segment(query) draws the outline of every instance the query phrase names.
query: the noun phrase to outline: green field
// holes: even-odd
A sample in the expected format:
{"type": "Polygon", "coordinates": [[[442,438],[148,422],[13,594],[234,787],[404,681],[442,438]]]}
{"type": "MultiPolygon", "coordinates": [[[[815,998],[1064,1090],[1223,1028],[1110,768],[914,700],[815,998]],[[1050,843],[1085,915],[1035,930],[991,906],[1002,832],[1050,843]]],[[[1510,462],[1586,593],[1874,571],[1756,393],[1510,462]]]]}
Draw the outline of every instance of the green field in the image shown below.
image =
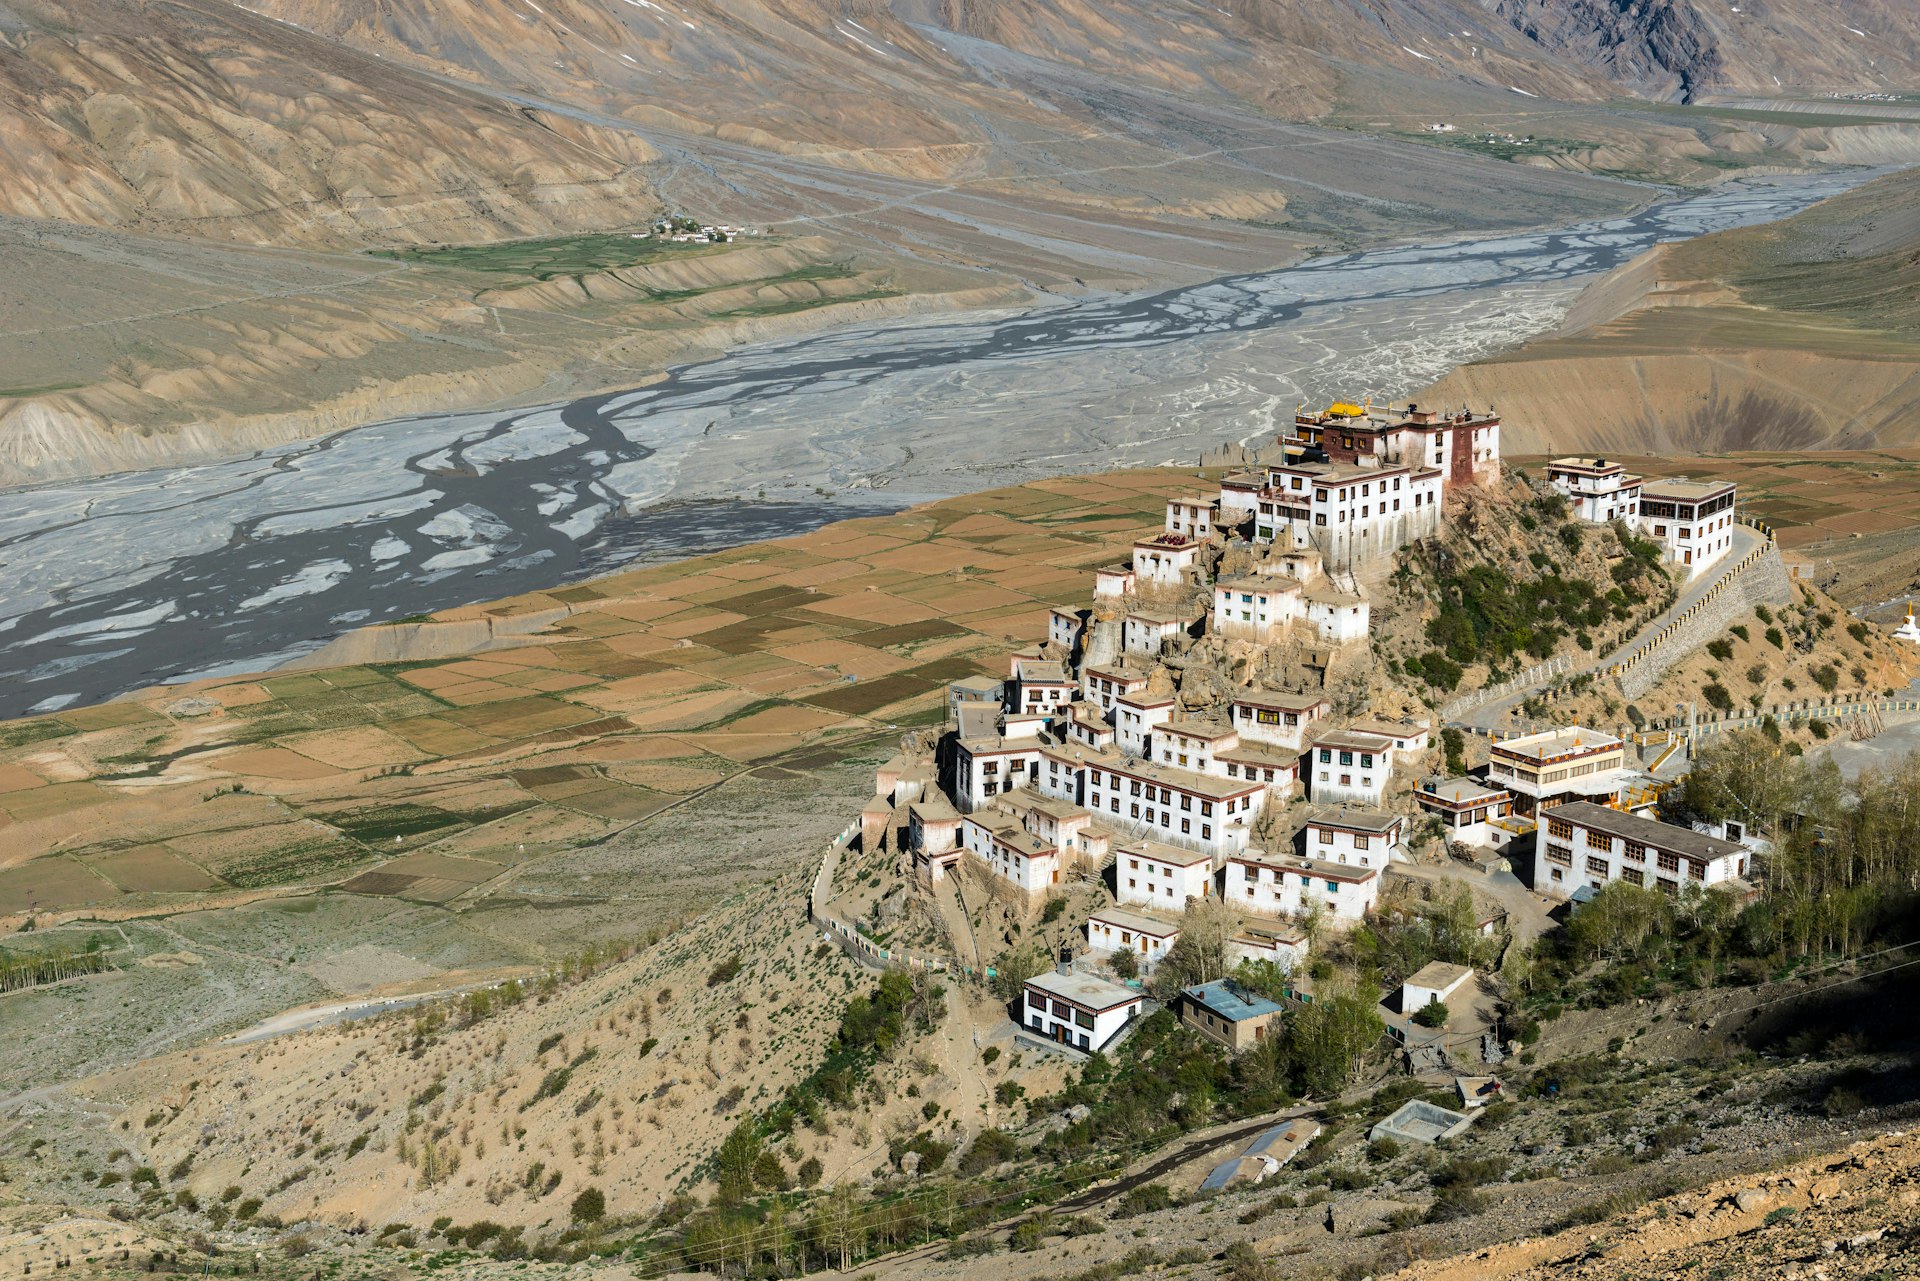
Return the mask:
{"type": "Polygon", "coordinates": [[[540,280],[589,274],[675,258],[702,256],[728,252],[735,244],[675,244],[657,238],[635,239],[631,233],[617,232],[555,237],[484,244],[402,248],[373,251],[376,256],[429,267],[529,277],[540,280]]]}

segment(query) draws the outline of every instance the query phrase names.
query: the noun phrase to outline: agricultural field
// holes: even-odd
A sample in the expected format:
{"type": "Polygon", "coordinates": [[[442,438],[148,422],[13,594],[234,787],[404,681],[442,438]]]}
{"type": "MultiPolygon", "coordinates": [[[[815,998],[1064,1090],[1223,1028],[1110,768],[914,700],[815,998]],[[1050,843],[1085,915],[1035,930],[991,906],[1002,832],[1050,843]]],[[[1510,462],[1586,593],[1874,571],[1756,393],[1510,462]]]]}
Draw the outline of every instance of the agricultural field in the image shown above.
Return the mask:
{"type": "MultiPolygon", "coordinates": [[[[5,996],[13,1015],[94,1029],[91,1036],[35,1039],[5,1082],[18,1088],[257,1022],[293,1004],[396,990],[437,990],[562,957],[588,942],[626,940],[683,920],[733,891],[808,864],[871,792],[873,770],[908,729],[943,720],[948,681],[1003,669],[1008,645],[1044,636],[1049,606],[1084,601],[1088,568],[1117,560],[1140,531],[1158,526],[1176,471],[1042,481],[440,615],[446,621],[564,615],[510,649],[161,687],[117,703],[0,725],[0,920],[27,939],[105,942],[110,972],[5,996]],[[158,1011],[150,1021],[109,1018],[131,1002],[158,1011]]],[[[434,650],[432,624],[418,625],[424,651],[434,650]]]]}
{"type": "Polygon", "coordinates": [[[663,238],[641,237],[637,231],[587,234],[473,244],[399,248],[373,251],[372,255],[427,267],[528,277],[540,280],[587,275],[619,268],[728,252],[737,243],[705,244],[674,243],[663,238]]]}

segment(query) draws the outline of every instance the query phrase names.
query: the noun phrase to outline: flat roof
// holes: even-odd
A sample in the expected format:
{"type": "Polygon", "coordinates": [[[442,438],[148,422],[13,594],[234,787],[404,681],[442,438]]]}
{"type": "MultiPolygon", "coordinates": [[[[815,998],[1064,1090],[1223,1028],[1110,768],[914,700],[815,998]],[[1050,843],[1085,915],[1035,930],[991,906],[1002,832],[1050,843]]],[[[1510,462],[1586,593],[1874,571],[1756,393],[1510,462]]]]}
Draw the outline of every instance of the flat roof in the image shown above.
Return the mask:
{"type": "Polygon", "coordinates": [[[1056,661],[1022,662],[1018,680],[1023,684],[1043,683],[1054,684],[1063,684],[1070,683],[1063,664],[1056,661]]]}
{"type": "Polygon", "coordinates": [[[1330,747],[1379,753],[1391,749],[1394,745],[1392,740],[1383,736],[1347,730],[1331,730],[1318,733],[1308,741],[1311,747],[1330,747]]]}
{"type": "Polygon", "coordinates": [[[1397,722],[1379,718],[1363,718],[1352,721],[1347,728],[1360,732],[1375,733],[1391,737],[1416,737],[1431,733],[1429,726],[1406,722],[1397,722]]]}
{"type": "Polygon", "coordinates": [[[1296,580],[1279,575],[1255,574],[1238,576],[1217,580],[1215,584],[1216,590],[1297,593],[1301,591],[1301,584],[1296,580]]]}
{"type": "Polygon", "coordinates": [[[1243,742],[1234,747],[1218,749],[1215,756],[1222,761],[1289,768],[1297,768],[1300,753],[1258,742],[1243,742]]]}
{"type": "Polygon", "coordinates": [[[923,822],[957,822],[961,817],[956,809],[943,797],[937,796],[909,802],[908,810],[923,822]]]}
{"type": "MultiPolygon", "coordinates": [[[[1240,780],[1230,780],[1189,770],[1147,762],[1129,763],[1116,758],[1103,763],[1105,768],[1125,777],[1162,784],[1196,795],[1218,800],[1238,797],[1258,790],[1263,784],[1240,780]]],[[[1100,768],[1100,763],[1089,761],[1090,765],[1100,768]]]]}
{"type": "Polygon", "coordinates": [[[1423,784],[1415,791],[1416,800],[1431,798],[1458,805],[1510,797],[1511,793],[1503,787],[1495,786],[1467,776],[1461,776],[1442,780],[1431,785],[1423,784]]]}
{"type": "Polygon", "coordinates": [[[1136,691],[1117,695],[1114,701],[1136,708],[1153,708],[1173,704],[1175,700],[1171,694],[1164,695],[1143,691],[1136,691]]]}
{"type": "Polygon", "coordinates": [[[1157,861],[1188,866],[1212,859],[1212,854],[1153,840],[1122,840],[1116,852],[1122,854],[1134,854],[1157,861]]]}
{"type": "Polygon", "coordinates": [[[1301,857],[1291,854],[1274,854],[1254,847],[1238,853],[1226,855],[1227,861],[1271,868],[1280,871],[1290,871],[1308,876],[1351,883],[1360,883],[1378,878],[1378,870],[1374,868],[1301,857]]]}
{"type": "Polygon", "coordinates": [[[1025,986],[1051,996],[1056,996],[1094,1011],[1103,1011],[1144,1000],[1140,992],[1092,975],[1077,972],[1062,973],[1054,968],[1027,980],[1025,986]]]}
{"type": "Polygon", "coordinates": [[[1085,668],[1086,674],[1100,676],[1110,680],[1129,682],[1150,680],[1151,672],[1147,669],[1133,666],[1123,661],[1106,664],[1090,665],[1085,668]]]}
{"type": "Polygon", "coordinates": [[[1090,912],[1089,922],[1098,921],[1162,938],[1177,935],[1181,929],[1179,923],[1171,923],[1120,907],[1110,907],[1090,912]]]}
{"type": "Polygon", "coordinates": [[[1471,977],[1473,972],[1470,967],[1438,961],[1428,963],[1404,981],[1404,985],[1444,990],[1471,977]]]}
{"type": "Polygon", "coordinates": [[[1221,979],[1183,989],[1183,995],[1222,1018],[1236,1023],[1280,1013],[1284,1007],[1228,979],[1221,979]]]}
{"type": "Polygon", "coordinates": [[[1539,817],[1564,819],[1577,825],[1692,858],[1709,860],[1747,854],[1745,847],[1682,827],[1588,802],[1580,801],[1547,809],[1539,817]]]}
{"type": "Polygon", "coordinates": [[[1694,481],[1683,477],[1665,480],[1651,480],[1643,483],[1641,499],[1664,499],[1683,502],[1697,502],[1734,491],[1734,482],[1694,481]]]}
{"type": "Polygon", "coordinates": [[[1324,696],[1308,693],[1295,693],[1248,688],[1237,692],[1232,699],[1233,704],[1264,708],[1272,710],[1305,711],[1329,704],[1324,696]]]}
{"type": "Polygon", "coordinates": [[[1578,725],[1509,739],[1492,744],[1491,752],[1539,762],[1573,756],[1591,755],[1624,747],[1622,740],[1601,731],[1578,725]]]}
{"type": "Polygon", "coordinates": [[[1369,833],[1384,834],[1406,821],[1403,816],[1375,810],[1339,807],[1323,807],[1310,811],[1305,820],[1308,825],[1330,827],[1369,833]]]}
{"type": "Polygon", "coordinates": [[[1228,725],[1212,720],[1175,718],[1164,723],[1155,730],[1188,737],[1215,740],[1237,734],[1237,730],[1228,725]]]}
{"type": "Polygon", "coordinates": [[[1601,458],[1577,457],[1565,457],[1552,460],[1547,464],[1550,470],[1556,469],[1616,472],[1622,470],[1622,464],[1601,458]]]}
{"type": "Polygon", "coordinates": [[[1164,550],[1176,551],[1195,550],[1200,546],[1199,542],[1182,533],[1167,531],[1136,540],[1132,545],[1137,549],[1164,550]]]}

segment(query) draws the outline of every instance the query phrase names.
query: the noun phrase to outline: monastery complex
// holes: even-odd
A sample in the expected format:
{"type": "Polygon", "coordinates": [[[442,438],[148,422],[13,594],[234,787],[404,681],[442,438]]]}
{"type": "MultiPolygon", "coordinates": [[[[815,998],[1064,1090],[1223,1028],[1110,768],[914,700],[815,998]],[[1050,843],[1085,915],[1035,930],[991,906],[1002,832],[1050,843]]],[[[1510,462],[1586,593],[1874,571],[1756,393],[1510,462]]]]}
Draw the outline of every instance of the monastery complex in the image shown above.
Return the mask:
{"type": "MultiPolygon", "coordinates": [[[[1321,679],[1332,658],[1368,644],[1372,609],[1359,580],[1399,549],[1440,532],[1455,494],[1501,479],[1500,419],[1492,413],[1375,410],[1341,403],[1320,414],[1298,413],[1273,462],[1225,474],[1215,490],[1169,496],[1163,527],[1134,541],[1130,561],[1095,569],[1087,608],[1054,608],[1044,638],[1009,655],[1004,676],[954,682],[946,731],[928,755],[889,760],[860,822],[863,848],[895,848],[924,885],[938,887],[967,858],[1013,901],[1032,908],[1069,881],[1104,883],[1113,901],[1084,924],[1092,958],[1132,952],[1128,973],[1149,971],[1176,942],[1188,904],[1217,899],[1237,914],[1233,959],[1301,963],[1317,930],[1349,928],[1377,909],[1384,879],[1426,839],[1490,849],[1526,837],[1548,816],[1534,855],[1536,893],[1574,899],[1615,878],[1669,890],[1739,879],[1749,854],[1736,835],[1691,832],[1644,817],[1655,796],[1619,738],[1577,725],[1494,742],[1490,765],[1474,777],[1438,777],[1437,726],[1336,705],[1321,679]],[[1221,685],[1227,670],[1259,676],[1221,685]]],[[[1657,541],[1682,576],[1700,572],[1731,547],[1733,487],[1646,481],[1600,459],[1557,459],[1547,475],[1581,520],[1623,523],[1657,541]]],[[[1064,967],[1030,983],[1018,1020],[1025,1029],[1077,1049],[1099,1049],[1139,1011],[1127,987],[1064,967]]]]}

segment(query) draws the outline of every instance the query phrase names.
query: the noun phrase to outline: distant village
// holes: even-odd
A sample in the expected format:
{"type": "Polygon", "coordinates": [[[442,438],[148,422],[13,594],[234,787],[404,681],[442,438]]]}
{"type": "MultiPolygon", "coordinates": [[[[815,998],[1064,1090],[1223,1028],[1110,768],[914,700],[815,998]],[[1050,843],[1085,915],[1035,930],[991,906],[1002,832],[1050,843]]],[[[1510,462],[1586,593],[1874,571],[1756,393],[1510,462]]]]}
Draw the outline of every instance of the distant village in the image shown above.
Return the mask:
{"type": "MultiPolygon", "coordinates": [[[[952,683],[947,730],[928,751],[889,760],[859,821],[862,848],[895,850],[922,886],[937,888],[966,859],[1029,910],[1070,882],[1105,884],[1112,902],[1083,921],[1084,951],[1027,980],[1015,1012],[1022,1036],[1073,1052],[1094,1053],[1121,1037],[1147,1006],[1140,982],[1176,945],[1189,904],[1212,900],[1233,910],[1230,960],[1270,963],[1292,976],[1284,999],[1312,1002],[1306,967],[1313,940],[1366,919],[1381,902],[1383,880],[1414,861],[1413,844],[1507,855],[1540,897],[1578,903],[1615,880],[1678,895],[1691,887],[1740,886],[1761,843],[1736,822],[1693,831],[1651,817],[1660,789],[1619,737],[1575,723],[1493,740],[1485,768],[1449,777],[1434,773],[1436,725],[1337,708],[1311,670],[1290,687],[1238,681],[1203,709],[1175,692],[1195,688],[1194,667],[1211,662],[1216,690],[1222,665],[1194,653],[1208,637],[1232,643],[1239,655],[1301,643],[1323,669],[1329,652],[1368,644],[1371,606],[1355,572],[1442,528],[1450,494],[1501,479],[1501,419],[1494,413],[1345,404],[1297,414],[1273,461],[1224,475],[1215,489],[1169,496],[1162,530],[1134,542],[1130,561],[1095,569],[1089,606],[1053,609],[1045,639],[1010,655],[1005,676],[952,683]]],[[[1604,458],[1555,459],[1546,476],[1581,521],[1617,522],[1653,542],[1683,581],[1722,561],[1733,546],[1734,485],[1643,478],[1604,458]]],[[[1180,1018],[1231,1049],[1255,1043],[1283,1006],[1225,979],[1181,992],[1180,1018]]],[[[1409,979],[1383,1013],[1390,1035],[1412,1047],[1430,1036],[1418,1016],[1435,1004],[1460,1006],[1454,1029],[1471,1026],[1482,993],[1468,968],[1435,963],[1409,979]]],[[[1277,664],[1246,660],[1233,671],[1274,671],[1277,664]]],[[[1502,1050],[1489,1036],[1484,1061],[1499,1062],[1502,1050]]]]}
{"type": "Polygon", "coordinates": [[[695,244],[726,243],[737,239],[764,235],[763,230],[727,224],[704,223],[694,217],[676,215],[657,218],[647,231],[630,233],[632,239],[651,239],[680,244],[695,244]]]}

